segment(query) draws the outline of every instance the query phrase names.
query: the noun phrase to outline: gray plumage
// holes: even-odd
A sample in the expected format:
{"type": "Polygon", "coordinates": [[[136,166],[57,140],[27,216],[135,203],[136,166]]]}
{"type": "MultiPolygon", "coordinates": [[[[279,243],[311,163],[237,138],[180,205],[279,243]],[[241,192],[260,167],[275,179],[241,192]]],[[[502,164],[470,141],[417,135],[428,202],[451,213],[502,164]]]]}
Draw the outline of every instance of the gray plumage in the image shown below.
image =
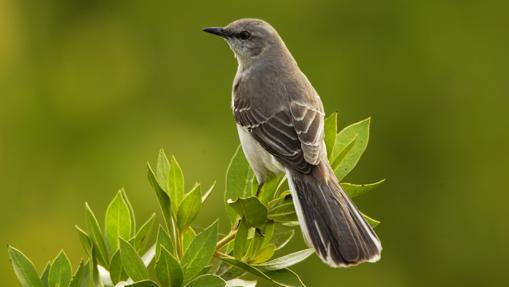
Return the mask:
{"type": "Polygon", "coordinates": [[[322,260],[333,267],[355,265],[366,261],[373,262],[380,258],[381,246],[377,236],[362,217],[353,203],[342,190],[328,162],[324,140],[324,110],[319,96],[307,78],[302,72],[281,38],[274,28],[264,21],[256,19],[240,19],[222,28],[208,28],[203,31],[219,35],[225,39],[233,51],[238,62],[238,67],[233,86],[232,107],[242,147],[247,159],[254,171],[260,185],[275,174],[286,173],[295,207],[304,237],[307,243],[315,249],[322,260]]]}

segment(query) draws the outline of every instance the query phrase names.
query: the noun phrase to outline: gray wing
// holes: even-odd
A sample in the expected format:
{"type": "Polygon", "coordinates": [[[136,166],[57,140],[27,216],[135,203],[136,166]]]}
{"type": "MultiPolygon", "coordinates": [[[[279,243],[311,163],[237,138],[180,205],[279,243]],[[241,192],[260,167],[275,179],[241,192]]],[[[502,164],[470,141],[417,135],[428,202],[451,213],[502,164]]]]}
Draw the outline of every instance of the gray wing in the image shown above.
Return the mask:
{"type": "Polygon", "coordinates": [[[283,107],[279,110],[274,111],[269,114],[264,114],[264,111],[271,111],[271,108],[263,109],[263,103],[258,103],[256,108],[252,106],[247,97],[236,97],[234,100],[234,116],[238,124],[246,128],[261,145],[287,167],[291,168],[305,174],[309,174],[314,166],[320,162],[322,153],[324,152],[323,141],[323,112],[318,108],[314,108],[308,105],[293,101],[287,107],[283,107]]]}
{"type": "Polygon", "coordinates": [[[294,100],[290,105],[291,113],[293,117],[294,127],[300,141],[305,160],[309,163],[314,165],[318,165],[325,151],[324,142],[324,114],[320,108],[316,108],[306,103],[302,103],[294,100]]]}

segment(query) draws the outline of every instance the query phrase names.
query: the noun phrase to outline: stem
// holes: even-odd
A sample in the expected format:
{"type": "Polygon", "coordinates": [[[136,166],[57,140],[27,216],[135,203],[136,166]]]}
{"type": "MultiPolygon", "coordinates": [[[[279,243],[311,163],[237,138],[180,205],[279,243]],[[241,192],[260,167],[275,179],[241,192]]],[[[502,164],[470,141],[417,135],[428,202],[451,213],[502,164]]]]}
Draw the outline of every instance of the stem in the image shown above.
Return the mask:
{"type": "Polygon", "coordinates": [[[214,254],[214,256],[215,256],[220,259],[223,258],[234,258],[229,255],[223,253],[218,250],[216,250],[214,254]]]}
{"type": "Polygon", "coordinates": [[[216,251],[218,251],[227,244],[234,239],[236,235],[238,230],[236,229],[234,229],[230,231],[229,234],[228,234],[220,240],[218,242],[216,245],[216,251]]]}

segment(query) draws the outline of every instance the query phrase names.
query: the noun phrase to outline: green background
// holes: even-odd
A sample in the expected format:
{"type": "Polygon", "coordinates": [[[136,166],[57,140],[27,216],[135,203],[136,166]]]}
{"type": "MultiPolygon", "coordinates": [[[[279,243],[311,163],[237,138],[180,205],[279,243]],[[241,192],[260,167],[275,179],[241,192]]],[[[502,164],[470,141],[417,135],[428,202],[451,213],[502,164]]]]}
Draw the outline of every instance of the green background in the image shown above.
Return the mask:
{"type": "MultiPolygon", "coordinates": [[[[385,247],[381,262],[348,269],[330,269],[314,257],[297,267],[308,286],[499,286],[506,282],[509,234],[508,209],[509,122],[507,115],[509,104],[509,22],[507,1],[405,1],[401,0],[281,1],[162,1],[50,0],[44,1],[0,0],[0,247],[11,243],[31,257],[39,269],[63,247],[75,265],[83,254],[73,224],[84,225],[84,201],[100,214],[119,187],[125,187],[141,222],[158,206],[145,177],[145,161],[154,160],[160,147],[177,156],[186,176],[187,187],[197,180],[207,185],[217,178],[218,188],[198,219],[202,226],[219,216],[225,220],[222,202],[225,169],[238,141],[230,109],[230,90],[237,63],[224,42],[200,31],[203,27],[226,24],[239,17],[265,18],[277,28],[300,65],[322,97],[327,112],[339,111],[341,127],[372,115],[372,133],[367,152],[347,181],[368,182],[388,178],[382,188],[357,201],[362,209],[383,223],[376,229],[385,247]]],[[[17,286],[5,252],[0,261],[0,286],[17,286]]]]}

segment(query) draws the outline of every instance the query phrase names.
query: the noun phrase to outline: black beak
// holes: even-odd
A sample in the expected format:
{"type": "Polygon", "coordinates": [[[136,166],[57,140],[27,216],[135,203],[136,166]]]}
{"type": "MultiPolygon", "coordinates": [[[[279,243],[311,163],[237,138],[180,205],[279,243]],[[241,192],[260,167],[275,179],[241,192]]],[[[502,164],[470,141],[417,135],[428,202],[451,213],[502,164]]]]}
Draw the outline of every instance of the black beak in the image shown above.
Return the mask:
{"type": "Polygon", "coordinates": [[[203,31],[209,33],[217,35],[221,37],[226,37],[228,34],[226,30],[220,27],[211,27],[203,29],[203,31]]]}

